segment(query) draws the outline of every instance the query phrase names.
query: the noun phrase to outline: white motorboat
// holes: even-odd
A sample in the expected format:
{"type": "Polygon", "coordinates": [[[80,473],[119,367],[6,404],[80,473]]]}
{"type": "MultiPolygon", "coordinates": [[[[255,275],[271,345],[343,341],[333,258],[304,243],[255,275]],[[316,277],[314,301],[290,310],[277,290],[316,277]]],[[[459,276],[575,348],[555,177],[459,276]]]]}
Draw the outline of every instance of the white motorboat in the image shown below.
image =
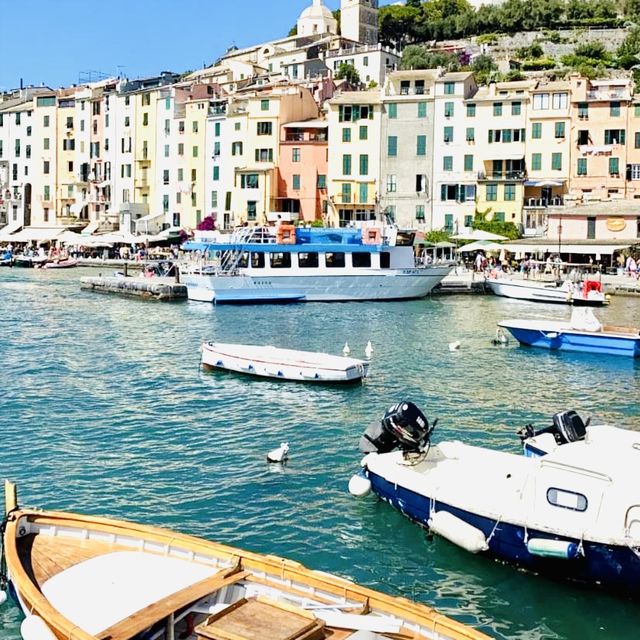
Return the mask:
{"type": "Polygon", "coordinates": [[[20,630],[24,640],[336,640],[488,640],[487,636],[422,604],[384,594],[327,573],[310,570],[292,560],[254,553],[167,530],[123,521],[69,513],[19,508],[14,485],[7,485],[7,515],[2,524],[3,557],[0,566],[0,580],[26,615],[20,630]]]}
{"type": "Polygon", "coordinates": [[[601,586],[630,594],[637,594],[640,583],[640,434],[606,425],[586,426],[575,412],[559,413],[553,423],[560,426],[558,432],[525,434],[529,447],[528,455],[497,451],[456,441],[431,442],[433,427],[419,409],[409,401],[390,407],[381,422],[370,425],[361,440],[360,449],[367,454],[362,461],[362,471],[351,479],[349,488],[353,495],[362,496],[372,491],[413,520],[470,552],[484,554],[539,572],[601,586]]]}
{"type": "Polygon", "coordinates": [[[563,304],[569,304],[577,306],[603,306],[609,303],[609,299],[604,293],[600,282],[596,280],[586,280],[581,283],[575,283],[569,280],[562,282],[541,282],[529,280],[522,280],[505,277],[491,277],[485,279],[485,284],[495,295],[528,301],[563,304]]]}
{"type": "Polygon", "coordinates": [[[232,235],[227,242],[193,242],[183,245],[184,249],[199,253],[203,260],[194,259],[181,266],[181,280],[187,287],[189,300],[219,303],[286,303],[311,301],[396,300],[425,297],[452,270],[452,264],[417,264],[413,246],[414,232],[401,233],[392,228],[365,227],[361,229],[339,229],[297,228],[292,225],[282,225],[274,236],[262,228],[245,228],[232,235]]]}
{"type": "Polygon", "coordinates": [[[368,376],[369,370],[369,361],[323,353],[286,349],[273,346],[266,346],[205,342],[202,346],[202,363],[206,368],[227,370],[257,376],[284,380],[308,382],[340,383],[357,382],[368,376]]]}

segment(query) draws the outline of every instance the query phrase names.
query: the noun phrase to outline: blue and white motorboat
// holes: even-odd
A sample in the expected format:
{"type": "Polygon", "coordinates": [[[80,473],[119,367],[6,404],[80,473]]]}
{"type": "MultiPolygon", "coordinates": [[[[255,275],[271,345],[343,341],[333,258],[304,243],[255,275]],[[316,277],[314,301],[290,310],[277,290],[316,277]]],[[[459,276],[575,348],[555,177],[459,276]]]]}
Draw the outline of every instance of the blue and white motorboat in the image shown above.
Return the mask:
{"type": "Polygon", "coordinates": [[[533,571],[637,594],[640,582],[640,433],[605,425],[585,426],[585,436],[552,447],[537,457],[493,450],[456,441],[431,442],[434,426],[413,403],[403,402],[389,408],[382,420],[369,426],[359,445],[364,453],[361,472],[350,479],[349,488],[352,495],[363,496],[372,491],[414,521],[470,552],[487,555],[533,571]]]}
{"type": "Polygon", "coordinates": [[[499,327],[506,329],[523,345],[546,348],[552,350],[586,352],[605,355],[618,355],[632,357],[640,357],[640,328],[602,325],[589,309],[579,308],[574,310],[570,322],[550,319],[513,319],[500,322],[499,327]]]}
{"type": "Polygon", "coordinates": [[[277,303],[315,301],[395,300],[425,297],[450,272],[452,264],[416,264],[413,243],[413,233],[400,233],[394,228],[365,227],[361,229],[296,228],[292,225],[281,225],[274,234],[262,227],[244,228],[234,233],[227,242],[189,242],[182,248],[196,252],[188,264],[181,266],[181,280],[187,287],[189,299],[217,303],[277,303]]]}

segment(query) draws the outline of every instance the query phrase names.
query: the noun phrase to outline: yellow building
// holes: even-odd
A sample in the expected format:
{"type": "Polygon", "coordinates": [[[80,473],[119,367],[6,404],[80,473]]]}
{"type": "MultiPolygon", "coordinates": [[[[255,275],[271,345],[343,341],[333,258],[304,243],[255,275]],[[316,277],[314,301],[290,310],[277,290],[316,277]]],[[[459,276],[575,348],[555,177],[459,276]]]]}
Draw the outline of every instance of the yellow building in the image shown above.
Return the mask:
{"type": "Polygon", "coordinates": [[[335,226],[346,226],[353,222],[375,220],[377,215],[380,172],[380,144],[382,99],[379,89],[360,92],[344,92],[328,102],[329,141],[328,188],[330,205],[328,213],[328,222],[335,226]]]}
{"type": "MultiPolygon", "coordinates": [[[[206,214],[206,178],[205,174],[206,160],[206,126],[209,97],[199,97],[197,92],[192,99],[185,104],[184,130],[184,153],[181,164],[185,173],[184,180],[191,189],[182,195],[180,225],[191,228],[195,228],[206,214]]],[[[203,84],[199,88],[207,89],[203,84]]]]}

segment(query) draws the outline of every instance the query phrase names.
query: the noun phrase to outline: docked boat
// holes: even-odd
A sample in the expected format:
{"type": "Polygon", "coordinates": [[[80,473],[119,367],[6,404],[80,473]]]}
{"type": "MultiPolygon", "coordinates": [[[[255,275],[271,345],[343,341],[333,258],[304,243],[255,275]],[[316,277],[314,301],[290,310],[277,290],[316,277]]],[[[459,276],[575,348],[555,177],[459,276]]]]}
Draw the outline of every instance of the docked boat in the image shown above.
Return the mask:
{"type": "MultiPolygon", "coordinates": [[[[585,439],[568,437],[561,446],[548,447],[545,455],[533,457],[450,441],[432,442],[434,426],[414,404],[403,402],[390,408],[382,420],[369,426],[359,445],[364,453],[361,472],[350,479],[349,488],[352,495],[363,496],[372,491],[414,521],[470,552],[490,556],[538,572],[591,584],[638,596],[640,585],[640,485],[639,478],[640,434],[604,425],[584,426],[585,439]]],[[[568,424],[567,431],[576,430],[575,424],[568,424]]]]}
{"type": "Polygon", "coordinates": [[[402,598],[388,596],[330,574],[310,570],[298,563],[270,555],[261,555],[158,528],[92,516],[18,508],[14,488],[9,485],[4,533],[4,557],[10,589],[26,616],[20,629],[24,640],[174,640],[230,640],[338,640],[433,639],[480,640],[488,637],[425,606],[402,598]]]}
{"type": "Polygon", "coordinates": [[[14,256],[14,267],[31,268],[36,268],[44,266],[47,263],[48,259],[46,255],[34,254],[35,255],[27,254],[20,254],[14,256]]]}
{"type": "Polygon", "coordinates": [[[0,267],[12,267],[14,262],[13,252],[8,250],[0,255],[0,267]]]}
{"type": "Polygon", "coordinates": [[[523,345],[546,348],[551,350],[584,352],[607,355],[618,355],[630,357],[640,357],[640,328],[608,325],[602,325],[589,309],[575,309],[569,322],[551,319],[512,319],[499,322],[499,327],[506,329],[523,345]]]}
{"type": "Polygon", "coordinates": [[[585,280],[581,283],[575,283],[569,280],[561,282],[537,282],[529,280],[521,280],[504,277],[485,278],[485,284],[495,295],[527,301],[575,305],[576,306],[591,306],[595,307],[607,305],[609,301],[608,297],[602,290],[601,282],[594,280],[585,280]]]}
{"type": "Polygon", "coordinates": [[[202,346],[202,365],[211,369],[219,369],[282,380],[310,382],[337,383],[357,382],[368,376],[370,366],[367,361],[324,353],[303,351],[267,346],[205,342],[202,346]]]}
{"type": "Polygon", "coordinates": [[[49,269],[63,269],[76,267],[78,265],[78,261],[72,258],[65,258],[67,259],[62,259],[50,261],[44,264],[42,268],[49,269]]]}
{"type": "Polygon", "coordinates": [[[182,247],[197,252],[204,258],[181,265],[181,280],[187,287],[189,299],[217,303],[277,303],[317,301],[388,300],[419,298],[426,296],[451,270],[452,264],[417,264],[413,247],[414,233],[399,233],[395,228],[365,227],[361,229],[337,229],[297,228],[292,225],[281,225],[274,235],[264,228],[244,228],[234,233],[227,242],[191,242],[182,247]]]}

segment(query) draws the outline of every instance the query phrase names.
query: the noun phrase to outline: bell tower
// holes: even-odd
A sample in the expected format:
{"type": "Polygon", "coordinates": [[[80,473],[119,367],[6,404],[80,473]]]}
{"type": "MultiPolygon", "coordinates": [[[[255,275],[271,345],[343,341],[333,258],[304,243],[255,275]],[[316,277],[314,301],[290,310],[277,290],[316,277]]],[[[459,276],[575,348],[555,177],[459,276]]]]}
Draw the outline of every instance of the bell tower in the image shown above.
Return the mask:
{"type": "Polygon", "coordinates": [[[378,0],[341,0],[341,33],[344,38],[364,44],[374,45],[378,44],[378,14],[379,4],[378,0]]]}

